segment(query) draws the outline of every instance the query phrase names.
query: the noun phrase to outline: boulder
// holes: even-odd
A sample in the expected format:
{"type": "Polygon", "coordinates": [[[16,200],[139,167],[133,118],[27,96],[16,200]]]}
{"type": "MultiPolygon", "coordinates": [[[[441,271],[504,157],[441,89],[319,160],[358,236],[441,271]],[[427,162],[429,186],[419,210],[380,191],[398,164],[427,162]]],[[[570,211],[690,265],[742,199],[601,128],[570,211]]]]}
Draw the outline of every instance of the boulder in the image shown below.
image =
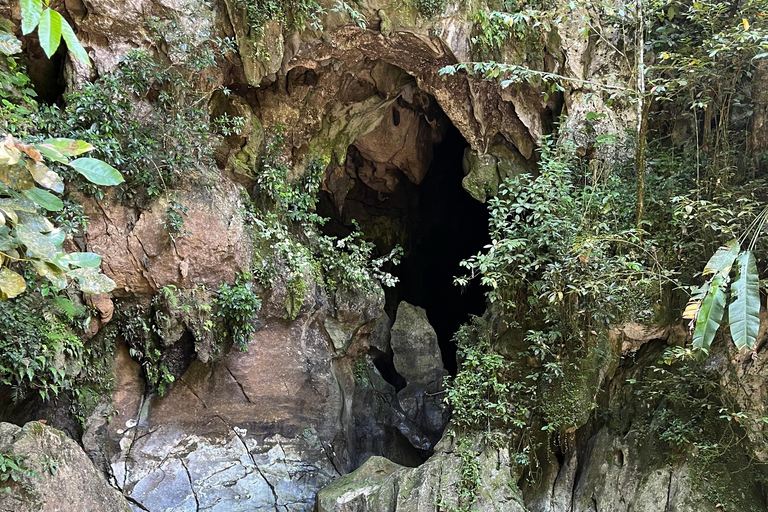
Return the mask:
{"type": "Polygon", "coordinates": [[[0,466],[4,461],[13,460],[23,472],[8,466],[0,474],[9,475],[9,479],[0,483],[0,510],[7,512],[132,512],[128,502],[117,490],[110,486],[78,444],[60,431],[35,421],[21,427],[8,423],[0,423],[0,466]]]}

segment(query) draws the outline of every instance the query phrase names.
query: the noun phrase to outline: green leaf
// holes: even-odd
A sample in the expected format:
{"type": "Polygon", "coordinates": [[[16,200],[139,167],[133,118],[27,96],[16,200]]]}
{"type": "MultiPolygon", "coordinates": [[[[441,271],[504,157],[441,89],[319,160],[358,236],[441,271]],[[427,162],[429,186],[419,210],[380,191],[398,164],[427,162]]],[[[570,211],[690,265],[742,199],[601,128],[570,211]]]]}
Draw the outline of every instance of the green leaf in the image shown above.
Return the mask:
{"type": "Polygon", "coordinates": [[[71,27],[65,19],[62,19],[61,29],[61,33],[67,45],[68,50],[73,54],[75,58],[88,65],[91,66],[90,60],[85,50],[80,43],[73,31],[71,27]]]}
{"type": "Polygon", "coordinates": [[[26,166],[19,163],[12,165],[4,165],[0,163],[0,181],[5,183],[10,187],[16,190],[22,190],[29,189],[34,187],[34,182],[26,166]]]}
{"type": "Polygon", "coordinates": [[[37,213],[37,209],[34,203],[23,199],[13,198],[0,198],[0,208],[9,209],[21,212],[33,213],[37,213]]]}
{"type": "Polygon", "coordinates": [[[4,299],[15,297],[24,292],[26,288],[26,282],[22,276],[6,267],[0,267],[0,298],[4,299]]]}
{"type": "Polygon", "coordinates": [[[59,228],[56,228],[46,235],[51,241],[55,245],[60,249],[62,244],[66,237],[65,231],[59,228]]]}
{"type": "Polygon", "coordinates": [[[718,273],[722,274],[723,277],[727,277],[735,260],[739,253],[740,249],[738,240],[734,239],[718,249],[708,262],[704,268],[703,275],[718,273]]]}
{"type": "Polygon", "coordinates": [[[0,33],[0,52],[7,56],[14,55],[21,52],[21,41],[16,38],[13,34],[7,33],[0,33]]]}
{"type": "Polygon", "coordinates": [[[22,225],[31,230],[40,233],[47,233],[53,230],[54,228],[53,224],[46,218],[41,215],[17,211],[18,221],[18,225],[22,227],[22,225]]]}
{"type": "Polygon", "coordinates": [[[51,58],[58,48],[60,44],[62,24],[63,19],[59,13],[50,8],[46,8],[43,12],[40,18],[38,28],[38,32],[40,44],[48,58],[51,58]]]}
{"type": "Polygon", "coordinates": [[[77,279],[81,290],[85,293],[91,293],[95,294],[102,293],[107,293],[113,290],[116,286],[113,280],[105,275],[100,273],[98,269],[90,268],[81,268],[69,271],[68,275],[73,278],[77,279]]]}
{"type": "Polygon", "coordinates": [[[76,156],[96,149],[92,145],[84,141],[65,138],[51,138],[43,141],[40,145],[48,146],[57,151],[62,155],[67,156],[76,156]]]}
{"type": "Polygon", "coordinates": [[[756,341],[760,324],[759,314],[760,308],[759,279],[755,257],[751,251],[745,251],[739,255],[736,261],[736,278],[731,287],[731,295],[733,299],[728,310],[731,335],[736,346],[740,349],[744,347],[751,349],[756,341]]]}
{"type": "Polygon", "coordinates": [[[42,0],[20,0],[22,23],[22,34],[25,35],[31,33],[41,20],[42,10],[42,0]]]}
{"type": "Polygon", "coordinates": [[[24,225],[20,225],[16,229],[14,233],[21,243],[26,247],[28,255],[32,257],[50,261],[54,259],[58,251],[56,247],[48,237],[30,229],[24,225]]]}
{"type": "Polygon", "coordinates": [[[711,286],[703,300],[699,311],[693,336],[693,348],[702,349],[708,350],[715,335],[720,326],[724,314],[726,301],[725,284],[726,278],[719,273],[714,276],[711,286]]]}
{"type": "Polygon", "coordinates": [[[53,190],[54,192],[61,193],[64,189],[64,183],[60,176],[55,172],[51,170],[46,166],[40,163],[35,163],[30,160],[27,165],[27,167],[34,180],[43,187],[53,190]]]}
{"type": "Polygon", "coordinates": [[[100,185],[110,186],[121,184],[124,180],[121,174],[113,167],[97,159],[91,158],[80,158],[69,163],[69,165],[91,182],[100,185]]]}
{"type": "Polygon", "coordinates": [[[60,198],[46,191],[36,188],[31,189],[23,192],[23,196],[28,199],[33,201],[48,211],[61,211],[64,205],[60,198]]]}
{"type": "Polygon", "coordinates": [[[79,252],[77,253],[70,253],[57,258],[57,262],[71,265],[75,267],[94,268],[98,268],[101,264],[102,260],[100,256],[94,253],[86,252],[79,252]]]}
{"type": "Polygon", "coordinates": [[[38,275],[46,277],[51,284],[56,288],[60,290],[66,288],[67,284],[67,278],[65,270],[59,268],[55,265],[50,263],[37,260],[33,260],[32,263],[36,270],[38,275]]]}
{"type": "Polygon", "coordinates": [[[34,147],[36,149],[47,159],[66,164],[69,161],[60,152],[48,144],[35,144],[34,147]]]}

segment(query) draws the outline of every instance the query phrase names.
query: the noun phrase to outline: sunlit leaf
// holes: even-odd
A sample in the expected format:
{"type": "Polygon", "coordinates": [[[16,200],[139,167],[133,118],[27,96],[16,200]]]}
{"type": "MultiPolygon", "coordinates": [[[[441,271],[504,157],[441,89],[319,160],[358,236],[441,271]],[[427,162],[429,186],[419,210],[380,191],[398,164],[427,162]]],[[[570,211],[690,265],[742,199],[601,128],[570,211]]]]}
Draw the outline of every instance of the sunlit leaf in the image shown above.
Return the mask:
{"type": "Polygon", "coordinates": [[[38,26],[38,33],[40,44],[48,58],[51,58],[58,48],[60,44],[62,24],[63,19],[61,15],[51,8],[46,8],[42,14],[38,26]]]}
{"type": "Polygon", "coordinates": [[[90,181],[95,184],[108,186],[117,185],[124,181],[122,175],[113,167],[100,160],[92,158],[80,158],[68,164],[90,181]]]}
{"type": "Polygon", "coordinates": [[[740,251],[739,241],[734,239],[718,249],[708,262],[704,268],[703,275],[718,273],[722,274],[725,278],[729,274],[733,264],[740,251]]]}
{"type": "Polygon", "coordinates": [[[86,252],[80,252],[76,253],[72,253],[66,254],[58,258],[58,262],[63,262],[74,267],[89,268],[98,268],[101,264],[102,260],[100,256],[94,253],[86,252]]]}
{"type": "Polygon", "coordinates": [[[22,34],[25,35],[31,33],[40,21],[42,13],[42,0],[20,0],[21,13],[22,19],[22,34]]]}
{"type": "Polygon", "coordinates": [[[0,267],[0,290],[3,300],[15,297],[24,292],[26,288],[26,283],[23,277],[17,273],[6,267],[0,267]]]}
{"type": "Polygon", "coordinates": [[[8,219],[15,224],[19,223],[18,222],[18,217],[14,209],[8,208],[3,208],[1,204],[0,207],[0,212],[2,212],[5,216],[8,219]]]}
{"type": "Polygon", "coordinates": [[[37,260],[33,260],[32,263],[38,275],[46,277],[53,286],[58,289],[64,289],[67,285],[67,276],[65,270],[62,269],[50,263],[37,260]]]}
{"type": "Polygon", "coordinates": [[[73,278],[77,279],[80,289],[85,293],[91,293],[95,294],[102,293],[108,293],[115,288],[115,282],[95,268],[80,268],[69,271],[68,275],[73,278]]]}
{"type": "Polygon", "coordinates": [[[54,228],[53,224],[48,219],[41,215],[17,211],[19,225],[22,225],[33,231],[40,233],[47,233],[53,230],[54,228]]]}
{"type": "Polygon", "coordinates": [[[0,208],[11,209],[16,211],[32,213],[37,213],[38,209],[33,202],[24,199],[16,198],[0,198],[0,208]]]}
{"type": "Polygon", "coordinates": [[[721,324],[725,309],[726,298],[725,287],[726,278],[719,273],[713,277],[711,285],[703,300],[697,317],[696,324],[693,336],[693,344],[694,348],[703,349],[708,350],[715,335],[721,324]]]}
{"type": "Polygon", "coordinates": [[[41,144],[50,147],[65,156],[76,156],[96,149],[92,145],[84,141],[65,138],[52,138],[44,140],[41,144]]]}
{"type": "Polygon", "coordinates": [[[46,144],[36,144],[35,148],[47,159],[66,164],[68,161],[60,152],[55,149],[50,145],[46,144]]]}
{"type": "Polygon", "coordinates": [[[0,164],[0,180],[12,188],[18,190],[22,190],[29,189],[34,187],[34,182],[27,168],[19,163],[14,165],[6,165],[0,164]]]}
{"type": "Polygon", "coordinates": [[[45,260],[53,260],[58,252],[56,246],[45,236],[29,228],[24,225],[20,225],[15,229],[14,234],[26,248],[29,256],[45,260]]]}
{"type": "Polygon", "coordinates": [[[731,286],[731,295],[733,299],[728,309],[731,335],[736,346],[740,349],[744,347],[751,349],[756,341],[760,324],[759,314],[760,308],[759,279],[755,257],[751,251],[745,251],[739,255],[736,261],[736,278],[731,286]]]}
{"type": "Polygon", "coordinates": [[[34,163],[30,161],[27,165],[27,167],[34,180],[43,187],[53,190],[54,192],[61,193],[64,189],[64,183],[60,176],[42,163],[34,163]]]}
{"type": "Polygon", "coordinates": [[[71,27],[65,19],[62,19],[61,26],[61,34],[66,44],[68,49],[76,59],[90,66],[91,64],[90,60],[85,50],[80,43],[73,31],[71,27]]]}
{"type": "Polygon", "coordinates": [[[21,41],[16,38],[13,34],[7,33],[0,33],[0,52],[7,56],[14,55],[21,52],[21,41]]]}

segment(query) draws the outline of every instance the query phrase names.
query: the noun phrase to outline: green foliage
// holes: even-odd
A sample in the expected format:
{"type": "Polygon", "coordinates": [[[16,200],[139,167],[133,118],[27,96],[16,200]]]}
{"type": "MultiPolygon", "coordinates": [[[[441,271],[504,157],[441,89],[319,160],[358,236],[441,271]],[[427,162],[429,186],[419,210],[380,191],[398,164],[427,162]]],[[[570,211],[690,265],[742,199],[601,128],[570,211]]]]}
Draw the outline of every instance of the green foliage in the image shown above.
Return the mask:
{"type": "Polygon", "coordinates": [[[446,4],[445,0],[413,0],[413,5],[415,8],[424,18],[429,19],[438,16],[445,10],[446,4]]]}
{"type": "Polygon", "coordinates": [[[310,27],[315,30],[322,30],[322,22],[321,17],[325,11],[315,0],[238,0],[238,3],[246,8],[248,19],[254,39],[259,40],[264,37],[264,30],[267,23],[273,21],[280,23],[285,29],[293,31],[306,29],[310,27]]]}
{"type": "Polygon", "coordinates": [[[474,49],[480,59],[498,59],[501,55],[501,51],[506,43],[513,40],[524,46],[528,57],[542,52],[541,22],[539,18],[543,14],[530,8],[509,13],[494,11],[487,13],[481,10],[476,13],[474,18],[475,26],[475,35],[470,39],[474,49]]]}
{"type": "Polygon", "coordinates": [[[516,363],[507,361],[500,355],[492,351],[487,326],[483,326],[480,320],[476,319],[473,325],[463,325],[454,337],[460,351],[459,356],[462,362],[460,370],[447,387],[446,400],[452,407],[452,422],[459,428],[491,433],[492,428],[523,428],[527,423],[531,398],[535,391],[530,382],[514,381],[512,370],[516,363]]]}
{"type": "Polygon", "coordinates": [[[214,300],[219,306],[218,316],[222,318],[228,328],[233,343],[241,350],[245,350],[255,329],[255,322],[261,306],[261,301],[257,295],[252,289],[252,285],[249,274],[240,274],[234,285],[222,284],[218,290],[218,297],[214,300]]]}
{"type": "Polygon", "coordinates": [[[522,175],[507,181],[500,186],[498,195],[489,201],[491,242],[484,251],[461,263],[470,274],[457,279],[457,283],[464,285],[473,277],[479,277],[482,284],[489,287],[488,299],[501,306],[512,324],[536,325],[542,322],[567,337],[613,323],[622,315],[634,314],[646,318],[653,315],[645,298],[660,299],[654,289],[665,276],[658,259],[653,242],[631,228],[632,208],[623,202],[628,184],[616,175],[598,176],[583,167],[566,144],[556,147],[549,140],[543,143],[540,176],[522,175]]]}
{"type": "Polygon", "coordinates": [[[30,292],[18,298],[7,300],[0,309],[0,383],[13,389],[11,395],[15,403],[36,392],[44,400],[57,396],[63,391],[74,390],[82,366],[89,357],[82,342],[70,326],[76,317],[67,315],[73,311],[79,319],[88,318],[84,308],[76,308],[64,297],[40,298],[30,292]]]}
{"type": "Polygon", "coordinates": [[[69,23],[57,12],[50,8],[48,0],[44,0],[45,7],[42,0],[21,0],[22,32],[25,36],[38,27],[38,36],[40,44],[49,59],[58,48],[63,37],[68,49],[77,59],[90,66],[90,59],[75,35],[69,23]]]}
{"type": "Polygon", "coordinates": [[[362,29],[366,29],[366,20],[365,16],[358,11],[354,9],[351,5],[341,0],[337,0],[336,6],[332,11],[339,14],[342,18],[347,17],[356,25],[362,29]]]}
{"type": "Polygon", "coordinates": [[[104,293],[114,289],[114,282],[99,272],[100,258],[92,253],[65,253],[62,248],[65,235],[61,229],[56,227],[44,216],[43,211],[61,211],[64,203],[56,196],[45,190],[37,188],[35,184],[59,193],[63,191],[64,183],[60,176],[43,163],[46,159],[70,165],[90,180],[95,180],[104,185],[114,185],[122,182],[122,177],[114,168],[96,159],[84,158],[68,161],[68,157],[75,156],[93,149],[89,144],[69,139],[48,139],[36,144],[27,144],[16,141],[8,134],[0,150],[0,299],[12,298],[24,292],[27,283],[18,271],[21,263],[31,263],[39,275],[47,278],[50,286],[60,289],[67,287],[69,280],[77,281],[81,290],[87,293],[104,293]]]}
{"type": "MultiPolygon", "coordinates": [[[[281,151],[283,144],[282,127],[275,127],[268,131],[260,166],[254,173],[256,198],[260,201],[258,206],[248,197],[243,198],[246,208],[245,217],[252,226],[254,238],[264,259],[256,264],[253,272],[264,284],[279,278],[288,283],[303,280],[305,276],[312,276],[328,289],[334,290],[340,287],[375,290],[377,280],[385,286],[393,286],[397,279],[383,268],[390,263],[396,264],[402,252],[398,247],[386,255],[375,258],[375,245],[365,240],[357,224],[351,234],[341,239],[323,234],[320,229],[326,220],[316,214],[317,193],[323,173],[330,161],[326,158],[312,158],[304,175],[295,181],[289,178],[290,170],[282,161],[281,151]]],[[[291,307],[289,316],[298,311],[291,307]]]]}
{"type": "Polygon", "coordinates": [[[732,299],[728,308],[731,335],[737,347],[751,349],[756,341],[760,323],[759,312],[760,308],[759,279],[754,255],[750,249],[742,252],[738,240],[734,240],[719,249],[710,259],[704,268],[703,275],[714,274],[708,283],[694,292],[682,317],[690,320],[695,327],[693,338],[693,347],[708,355],[709,348],[722,322],[728,297],[732,299]],[[730,281],[734,263],[736,263],[735,280],[730,281]],[[729,281],[731,285],[728,291],[729,281]]]}
{"type": "Polygon", "coordinates": [[[23,478],[38,478],[39,476],[35,471],[29,468],[24,465],[25,456],[4,453],[0,453],[0,494],[5,493],[11,494],[11,489],[8,485],[9,482],[18,482],[23,478]]]}

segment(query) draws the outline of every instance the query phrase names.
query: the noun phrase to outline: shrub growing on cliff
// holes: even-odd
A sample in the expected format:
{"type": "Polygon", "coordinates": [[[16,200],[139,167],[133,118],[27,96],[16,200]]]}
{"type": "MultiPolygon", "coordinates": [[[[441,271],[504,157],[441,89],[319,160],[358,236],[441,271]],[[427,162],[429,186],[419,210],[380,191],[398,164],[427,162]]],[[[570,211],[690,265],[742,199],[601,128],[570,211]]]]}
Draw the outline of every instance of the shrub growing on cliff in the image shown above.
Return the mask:
{"type": "Polygon", "coordinates": [[[234,285],[222,284],[218,290],[218,297],[214,300],[220,308],[216,315],[223,319],[229,330],[233,343],[241,350],[245,350],[252,334],[255,330],[254,322],[261,307],[261,301],[257,295],[252,289],[252,285],[249,281],[251,276],[247,274],[240,274],[234,285]]]}

